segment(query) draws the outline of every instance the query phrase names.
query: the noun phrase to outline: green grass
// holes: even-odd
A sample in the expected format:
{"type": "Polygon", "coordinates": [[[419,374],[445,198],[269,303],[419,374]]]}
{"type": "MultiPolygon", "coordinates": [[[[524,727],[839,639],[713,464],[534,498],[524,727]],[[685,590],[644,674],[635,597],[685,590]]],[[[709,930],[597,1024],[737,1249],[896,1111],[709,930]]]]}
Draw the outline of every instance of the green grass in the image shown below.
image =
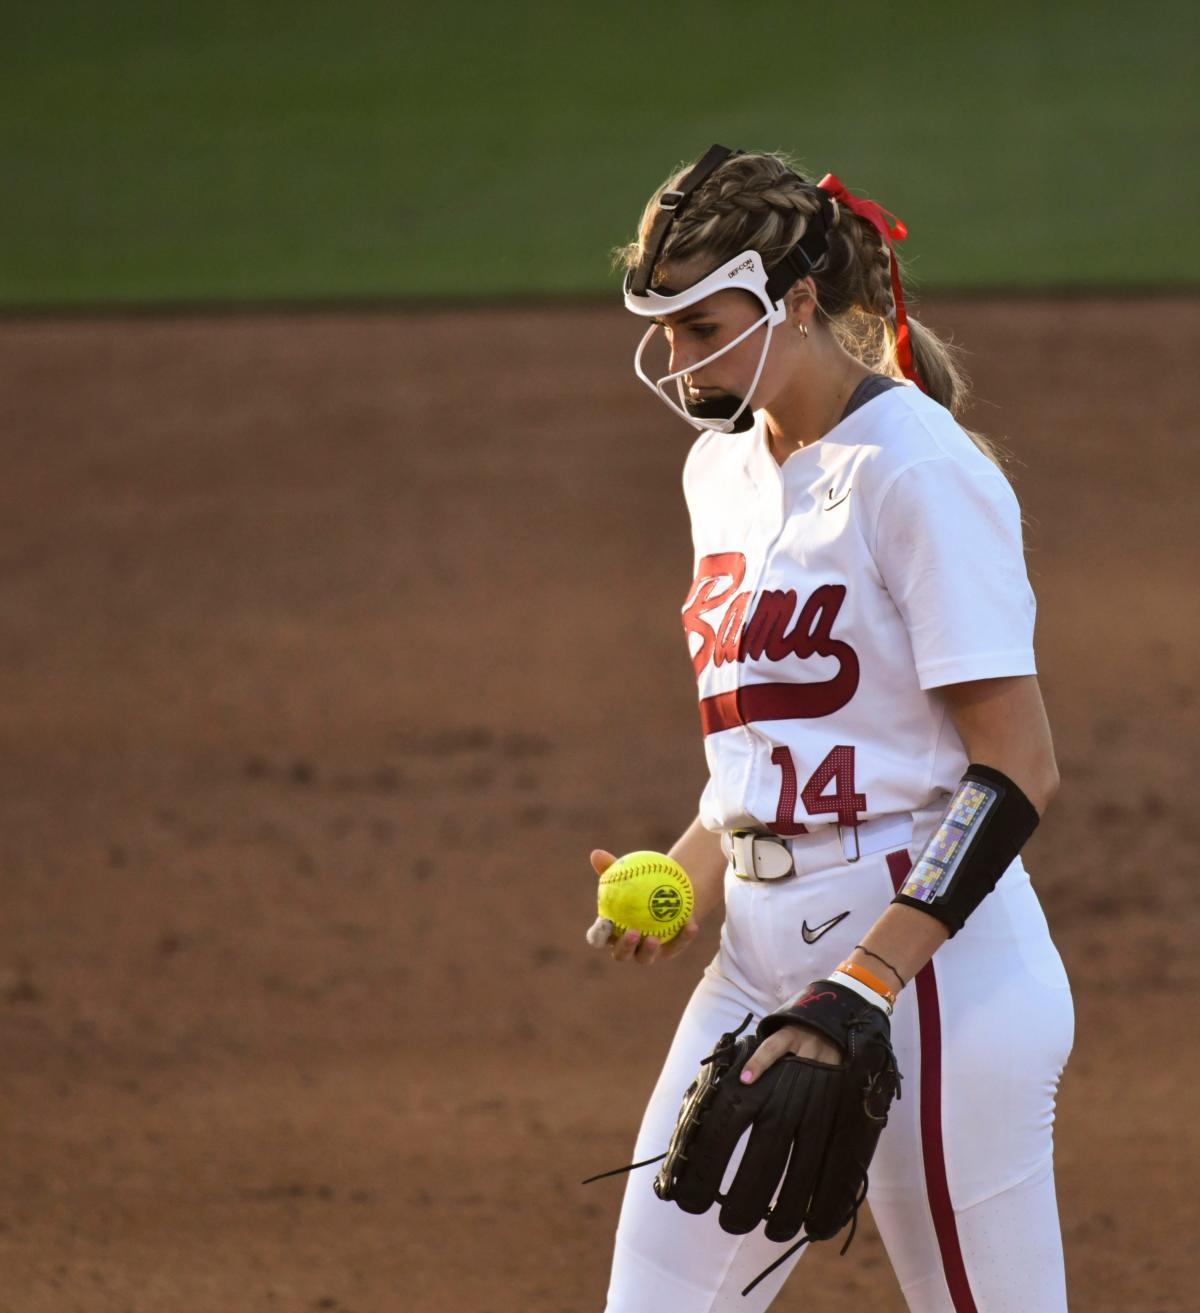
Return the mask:
{"type": "Polygon", "coordinates": [[[613,291],[608,252],[631,233],[643,200],[670,167],[711,143],[793,150],[817,177],[826,170],[879,199],[908,222],[907,265],[924,287],[1163,286],[1200,283],[1200,186],[1197,182],[1200,22],[1195,4],[1062,3],[950,4],[812,6],[791,0],[579,5],[443,3],[420,15],[394,4],[212,3],[111,0],[100,6],[50,0],[9,19],[0,58],[0,303],[7,306],[243,299],[559,295],[613,291]]]}

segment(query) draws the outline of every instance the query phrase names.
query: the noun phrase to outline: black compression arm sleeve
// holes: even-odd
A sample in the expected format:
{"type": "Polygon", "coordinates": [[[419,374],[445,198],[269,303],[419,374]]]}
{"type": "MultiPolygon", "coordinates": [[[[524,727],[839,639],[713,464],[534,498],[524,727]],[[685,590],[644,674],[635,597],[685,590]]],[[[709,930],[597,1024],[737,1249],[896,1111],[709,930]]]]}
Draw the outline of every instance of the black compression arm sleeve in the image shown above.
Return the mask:
{"type": "Polygon", "coordinates": [[[973,763],[968,767],[950,801],[948,810],[893,901],[925,912],[946,924],[953,936],[993,888],[1038,825],[1039,814],[1019,787],[1003,773],[989,766],[973,763]]]}

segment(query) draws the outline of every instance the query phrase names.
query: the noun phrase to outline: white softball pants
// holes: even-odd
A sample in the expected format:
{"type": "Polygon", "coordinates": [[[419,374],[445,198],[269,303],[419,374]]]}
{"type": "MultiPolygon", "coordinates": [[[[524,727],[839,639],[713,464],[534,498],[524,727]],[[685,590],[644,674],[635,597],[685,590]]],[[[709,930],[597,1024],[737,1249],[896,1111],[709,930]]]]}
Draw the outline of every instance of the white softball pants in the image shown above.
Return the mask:
{"type": "MultiPolygon", "coordinates": [[[[1063,1313],[1068,1307],[1051,1156],[1056,1086],[1073,1041],[1073,1010],[1067,978],[1020,858],[963,928],[901,994],[892,1021],[892,1039],[904,1080],[870,1169],[868,1203],[911,1313],[1063,1313]]],[[[685,1089],[721,1032],[735,1029],[750,1011],[756,1020],[840,963],[878,917],[941,814],[918,815],[912,846],[846,863],[836,843],[818,844],[820,867],[770,885],[726,878],[726,917],[718,953],[704,973],[684,1013],[644,1118],[632,1162],[664,1151],[685,1089]],[[845,911],[851,914],[809,946],[801,936],[845,911]]],[[[759,1313],[771,1305],[805,1249],[744,1297],[739,1292],[784,1250],[761,1233],[733,1236],[719,1229],[716,1209],[694,1216],[652,1194],[653,1166],[630,1175],[617,1231],[606,1313],[759,1313]]],[[[795,1308],[804,1307],[799,1276],[793,1294],[795,1308]]]]}

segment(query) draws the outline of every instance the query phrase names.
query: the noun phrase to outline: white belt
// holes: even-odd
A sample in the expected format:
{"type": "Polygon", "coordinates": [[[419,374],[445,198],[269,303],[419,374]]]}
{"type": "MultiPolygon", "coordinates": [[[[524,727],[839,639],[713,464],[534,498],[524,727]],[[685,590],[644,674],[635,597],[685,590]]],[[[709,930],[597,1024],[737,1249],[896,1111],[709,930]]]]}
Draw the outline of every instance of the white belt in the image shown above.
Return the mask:
{"type": "Polygon", "coordinates": [[[873,818],[854,827],[826,825],[810,833],[787,838],[761,831],[747,830],[722,831],[721,846],[731,863],[735,875],[742,879],[754,881],[769,881],[789,877],[796,870],[796,859],[793,854],[800,855],[808,845],[824,844],[836,831],[845,861],[852,863],[867,855],[889,848],[903,848],[911,842],[913,833],[913,814],[906,812],[873,818]]]}

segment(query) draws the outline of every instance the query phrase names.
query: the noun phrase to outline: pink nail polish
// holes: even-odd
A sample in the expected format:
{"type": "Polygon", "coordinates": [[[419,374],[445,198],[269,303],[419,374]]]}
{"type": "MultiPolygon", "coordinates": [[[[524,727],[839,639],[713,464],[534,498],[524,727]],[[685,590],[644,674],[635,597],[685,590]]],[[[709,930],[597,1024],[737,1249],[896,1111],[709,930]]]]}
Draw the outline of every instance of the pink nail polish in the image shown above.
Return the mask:
{"type": "Polygon", "coordinates": [[[746,1083],[751,1083],[753,1079],[753,1073],[747,1069],[743,1069],[740,1075],[741,1082],[746,1083]]]}

